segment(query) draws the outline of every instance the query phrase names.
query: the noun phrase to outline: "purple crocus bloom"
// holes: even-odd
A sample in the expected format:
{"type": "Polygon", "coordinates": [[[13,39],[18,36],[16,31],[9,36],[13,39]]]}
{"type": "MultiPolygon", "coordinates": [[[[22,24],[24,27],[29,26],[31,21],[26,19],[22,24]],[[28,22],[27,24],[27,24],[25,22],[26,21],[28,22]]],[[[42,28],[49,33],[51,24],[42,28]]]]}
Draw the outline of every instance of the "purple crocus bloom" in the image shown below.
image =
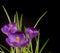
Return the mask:
{"type": "Polygon", "coordinates": [[[33,38],[37,36],[39,31],[36,29],[32,27],[30,28],[26,28],[26,32],[28,36],[28,38],[32,39],[33,38]]]}
{"type": "Polygon", "coordinates": [[[7,35],[10,33],[15,33],[17,29],[16,24],[13,22],[10,23],[5,25],[1,28],[1,30],[2,32],[7,35]]]}
{"type": "Polygon", "coordinates": [[[26,40],[25,36],[23,32],[18,32],[18,31],[14,33],[11,33],[6,39],[6,41],[10,46],[15,47],[22,47],[27,45],[28,43],[29,45],[29,40],[26,40]]]}

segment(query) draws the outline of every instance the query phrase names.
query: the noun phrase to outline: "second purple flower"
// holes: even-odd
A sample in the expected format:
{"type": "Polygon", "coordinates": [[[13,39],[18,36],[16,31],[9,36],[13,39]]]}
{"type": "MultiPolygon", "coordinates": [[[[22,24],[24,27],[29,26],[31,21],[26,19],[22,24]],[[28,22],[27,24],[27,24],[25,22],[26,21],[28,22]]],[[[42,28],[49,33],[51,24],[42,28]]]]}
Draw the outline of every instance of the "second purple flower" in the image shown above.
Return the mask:
{"type": "Polygon", "coordinates": [[[39,31],[36,29],[32,27],[30,28],[26,28],[26,32],[28,36],[28,38],[32,39],[33,38],[37,36],[39,31]]]}
{"type": "Polygon", "coordinates": [[[17,29],[16,24],[13,22],[10,23],[5,25],[1,28],[1,30],[2,32],[7,35],[10,33],[15,33],[17,29]]]}

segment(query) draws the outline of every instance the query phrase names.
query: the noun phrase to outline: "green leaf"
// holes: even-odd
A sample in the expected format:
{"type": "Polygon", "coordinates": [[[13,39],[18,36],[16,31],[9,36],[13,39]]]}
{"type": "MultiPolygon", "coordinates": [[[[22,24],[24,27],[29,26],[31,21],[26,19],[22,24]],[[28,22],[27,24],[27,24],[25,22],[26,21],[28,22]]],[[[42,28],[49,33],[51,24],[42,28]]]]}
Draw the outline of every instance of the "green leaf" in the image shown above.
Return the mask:
{"type": "Polygon", "coordinates": [[[38,20],[34,26],[34,29],[38,24],[39,22],[44,16],[47,12],[47,10],[38,20]]]}
{"type": "Polygon", "coordinates": [[[19,29],[19,21],[18,16],[18,12],[16,10],[16,14],[14,16],[14,20],[16,24],[18,31],[19,29]]]}
{"type": "Polygon", "coordinates": [[[14,51],[13,47],[10,48],[10,53],[15,53],[15,49],[14,51]]]}
{"type": "Polygon", "coordinates": [[[27,49],[27,53],[32,53],[32,50],[31,52],[29,47],[25,48],[27,49]]]}
{"type": "Polygon", "coordinates": [[[16,14],[14,14],[14,23],[16,23],[16,14]]]}
{"type": "Polygon", "coordinates": [[[29,50],[31,49],[27,46],[26,46],[22,49],[23,51],[23,53],[33,53],[29,50]]]}
{"type": "Polygon", "coordinates": [[[25,46],[23,49],[22,47],[22,52],[24,53],[28,53],[26,49],[27,49],[25,46]]]}
{"type": "Polygon", "coordinates": [[[28,39],[28,36],[26,32],[26,27],[24,25],[24,31],[26,39],[28,39]]]}
{"type": "Polygon", "coordinates": [[[31,53],[33,53],[33,50],[32,43],[30,43],[31,53]]]}
{"type": "Polygon", "coordinates": [[[5,49],[5,50],[9,52],[9,50],[7,48],[0,44],[1,47],[5,49]]]}
{"type": "Polygon", "coordinates": [[[3,51],[3,50],[0,46],[0,50],[3,51]]]}
{"type": "MultiPolygon", "coordinates": [[[[32,53],[32,45],[31,44],[33,43],[29,44],[27,47],[23,48],[26,50],[26,53],[32,53]],[[30,50],[31,48],[31,52],[30,50]]],[[[28,39],[28,36],[26,32],[26,27],[24,25],[24,32],[26,36],[26,39],[28,39]]]]}
{"type": "Polygon", "coordinates": [[[40,32],[38,35],[38,39],[36,39],[36,48],[35,53],[38,53],[39,49],[39,42],[40,32]]]}
{"type": "Polygon", "coordinates": [[[23,14],[21,14],[20,21],[20,25],[19,29],[21,32],[22,28],[22,22],[23,14]]]}
{"type": "Polygon", "coordinates": [[[17,47],[16,48],[16,53],[21,53],[21,49],[17,47]]]}
{"type": "Polygon", "coordinates": [[[9,23],[11,23],[10,17],[9,16],[4,6],[2,6],[5,13],[8,19],[9,23]]]}
{"type": "Polygon", "coordinates": [[[26,27],[24,25],[24,30],[25,36],[27,34],[26,31],[26,27]]]}
{"type": "Polygon", "coordinates": [[[0,53],[5,53],[5,52],[0,46],[0,53]]]}
{"type": "Polygon", "coordinates": [[[46,42],[44,44],[39,52],[40,53],[41,53],[47,44],[49,40],[49,37],[46,42]]]}
{"type": "MultiPolygon", "coordinates": [[[[28,53],[33,53],[32,41],[31,43],[30,41],[30,43],[26,48],[28,53]],[[32,51],[29,50],[30,48],[31,50],[32,51]]],[[[26,27],[24,25],[24,30],[26,37],[26,39],[28,39],[28,35],[26,33],[26,27]]]]}

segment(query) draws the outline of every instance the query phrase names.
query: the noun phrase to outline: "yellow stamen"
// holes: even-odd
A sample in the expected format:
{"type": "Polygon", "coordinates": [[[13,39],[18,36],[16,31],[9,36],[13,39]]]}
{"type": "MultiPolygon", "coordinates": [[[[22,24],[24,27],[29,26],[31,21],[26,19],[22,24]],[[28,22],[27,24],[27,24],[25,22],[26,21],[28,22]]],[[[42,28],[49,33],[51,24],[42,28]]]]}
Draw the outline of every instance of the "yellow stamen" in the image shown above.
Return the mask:
{"type": "Polygon", "coordinates": [[[16,36],[16,41],[19,42],[20,40],[19,36],[16,36]]]}

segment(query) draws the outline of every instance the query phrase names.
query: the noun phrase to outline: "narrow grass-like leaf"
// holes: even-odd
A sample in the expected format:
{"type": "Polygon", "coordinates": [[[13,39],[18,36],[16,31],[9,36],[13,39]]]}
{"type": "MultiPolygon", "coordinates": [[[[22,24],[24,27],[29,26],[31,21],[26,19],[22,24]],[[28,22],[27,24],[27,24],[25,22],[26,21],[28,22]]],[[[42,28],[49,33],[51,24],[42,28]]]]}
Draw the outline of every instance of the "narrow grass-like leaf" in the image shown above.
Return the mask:
{"type": "MultiPolygon", "coordinates": [[[[32,41],[31,43],[30,41],[30,43],[27,48],[29,49],[27,49],[30,53],[34,53],[33,52],[32,41]],[[29,50],[30,48],[31,50],[32,51],[29,50]]],[[[28,39],[28,35],[26,33],[26,29],[24,25],[24,30],[26,37],[26,39],[28,39]]]]}
{"type": "Polygon", "coordinates": [[[9,52],[9,50],[7,48],[0,44],[1,47],[5,49],[5,50],[9,52]]]}
{"type": "Polygon", "coordinates": [[[26,32],[26,27],[24,25],[24,32],[26,36],[25,35],[26,39],[28,39],[28,36],[26,32]]]}
{"type": "Polygon", "coordinates": [[[16,21],[16,14],[14,14],[14,24],[16,21]]]}
{"type": "Polygon", "coordinates": [[[19,29],[21,32],[22,28],[22,22],[23,14],[21,14],[20,21],[20,25],[19,29]]]}
{"type": "Polygon", "coordinates": [[[39,44],[40,32],[38,35],[38,39],[36,41],[36,48],[35,53],[38,53],[39,49],[39,44]]]}
{"type": "MultiPolygon", "coordinates": [[[[23,49],[26,49],[28,51],[25,53],[33,53],[29,50],[31,49],[32,51],[31,46],[32,45],[29,45],[23,49]]],[[[26,33],[26,29],[24,25],[24,32],[26,36],[26,39],[28,39],[28,35],[26,33]]]]}
{"type": "Polygon", "coordinates": [[[34,29],[38,24],[39,22],[44,16],[47,12],[47,10],[38,20],[34,26],[34,29]]]}
{"type": "Polygon", "coordinates": [[[16,10],[15,21],[16,25],[18,30],[19,30],[19,23],[18,12],[16,10]]]}
{"type": "Polygon", "coordinates": [[[32,50],[31,52],[29,47],[25,48],[27,49],[27,53],[32,53],[32,50]]]}
{"type": "Polygon", "coordinates": [[[31,53],[33,53],[33,50],[32,43],[30,43],[31,53]]]}
{"type": "Polygon", "coordinates": [[[20,53],[21,51],[21,49],[20,51],[18,47],[16,47],[16,53],[20,53]]]}
{"type": "Polygon", "coordinates": [[[3,51],[3,50],[0,46],[0,50],[3,51]]]}
{"type": "Polygon", "coordinates": [[[22,47],[22,52],[24,53],[28,53],[27,50],[27,48],[25,46],[23,49],[22,47]]]}
{"type": "Polygon", "coordinates": [[[47,44],[49,40],[49,37],[46,42],[44,44],[39,52],[40,53],[41,53],[47,44]]]}
{"type": "Polygon", "coordinates": [[[10,48],[10,53],[15,53],[15,49],[14,51],[13,47],[10,48]]]}
{"type": "Polygon", "coordinates": [[[24,32],[26,36],[26,27],[24,25],[24,32]]]}
{"type": "Polygon", "coordinates": [[[5,13],[8,19],[9,23],[11,23],[10,17],[9,16],[4,6],[2,6],[5,13]]]}

